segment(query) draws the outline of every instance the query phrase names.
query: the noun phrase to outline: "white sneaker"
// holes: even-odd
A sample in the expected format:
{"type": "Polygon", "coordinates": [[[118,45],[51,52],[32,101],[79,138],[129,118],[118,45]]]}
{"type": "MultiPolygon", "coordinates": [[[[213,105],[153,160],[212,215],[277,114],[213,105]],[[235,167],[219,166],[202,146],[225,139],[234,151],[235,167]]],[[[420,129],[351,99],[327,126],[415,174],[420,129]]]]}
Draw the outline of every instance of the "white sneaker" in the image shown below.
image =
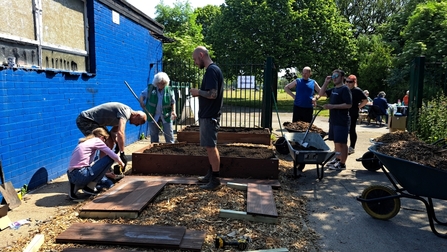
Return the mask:
{"type": "Polygon", "coordinates": [[[342,163],[338,162],[334,165],[329,167],[328,169],[331,170],[338,170],[336,171],[346,170],[346,165],[342,165],[340,164],[342,163]]]}
{"type": "Polygon", "coordinates": [[[333,159],[326,164],[327,167],[333,166],[337,163],[338,163],[339,160],[338,160],[335,158],[333,159]]]}
{"type": "Polygon", "coordinates": [[[348,150],[348,155],[355,153],[355,149],[351,147],[349,147],[348,150]]]}

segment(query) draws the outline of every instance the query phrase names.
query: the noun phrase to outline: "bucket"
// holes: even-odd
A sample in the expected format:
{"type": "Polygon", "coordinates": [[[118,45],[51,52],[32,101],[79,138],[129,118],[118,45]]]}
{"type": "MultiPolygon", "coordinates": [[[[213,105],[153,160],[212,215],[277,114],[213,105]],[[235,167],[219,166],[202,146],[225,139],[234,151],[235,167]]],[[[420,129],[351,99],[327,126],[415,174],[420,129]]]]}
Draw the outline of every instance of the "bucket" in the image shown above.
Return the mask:
{"type": "Polygon", "coordinates": [[[286,141],[285,137],[281,137],[277,139],[273,144],[275,147],[278,153],[283,154],[288,154],[289,152],[288,146],[287,143],[287,139],[286,141]]]}

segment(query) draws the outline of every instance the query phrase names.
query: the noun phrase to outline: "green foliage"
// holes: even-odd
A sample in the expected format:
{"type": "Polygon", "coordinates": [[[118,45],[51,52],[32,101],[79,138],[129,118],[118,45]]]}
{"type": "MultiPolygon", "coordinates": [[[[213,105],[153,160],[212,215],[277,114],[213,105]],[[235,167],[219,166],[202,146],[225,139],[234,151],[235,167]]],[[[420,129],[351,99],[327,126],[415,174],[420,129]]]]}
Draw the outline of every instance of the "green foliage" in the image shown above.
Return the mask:
{"type": "Polygon", "coordinates": [[[202,8],[198,8],[193,11],[197,15],[196,19],[196,23],[202,26],[202,34],[204,37],[204,41],[208,43],[208,39],[207,37],[210,32],[209,33],[209,28],[217,17],[221,14],[220,7],[213,5],[207,5],[202,8]]]}
{"type": "MultiPolygon", "coordinates": [[[[383,35],[383,39],[392,49],[392,53],[394,57],[390,73],[386,78],[387,84],[395,90],[399,89],[407,89],[409,81],[411,64],[414,57],[421,55],[414,54],[410,56],[409,52],[415,52],[414,44],[409,47],[405,38],[405,33],[404,31],[409,23],[408,20],[413,15],[418,4],[427,2],[425,0],[409,0],[400,11],[390,16],[387,22],[379,27],[378,32],[383,35]],[[407,47],[407,49],[403,48],[407,47]]],[[[430,23],[420,24],[430,30],[430,23]]],[[[406,30],[410,33],[410,27],[406,30]]],[[[425,38],[419,38],[422,40],[425,38]]]]}
{"type": "Polygon", "coordinates": [[[227,0],[226,5],[220,7],[221,13],[209,28],[209,34],[206,41],[211,43],[216,53],[216,61],[240,63],[251,62],[264,62],[267,56],[274,56],[277,69],[292,67],[301,68],[305,66],[311,66],[314,73],[313,77],[322,79],[335,68],[342,68],[349,72],[348,66],[355,61],[355,46],[349,22],[340,15],[333,1],[315,0],[296,1],[292,0],[264,0],[260,1],[244,0],[227,0]]]}
{"type": "Polygon", "coordinates": [[[334,0],[341,11],[342,15],[353,25],[355,38],[361,35],[367,35],[376,34],[378,27],[387,22],[388,17],[401,11],[404,6],[410,1],[408,0],[358,0],[354,1],[350,0],[334,0]]]}
{"type": "Polygon", "coordinates": [[[433,61],[445,58],[447,53],[447,49],[445,46],[447,42],[447,3],[444,1],[440,2],[431,0],[426,3],[418,5],[413,13],[408,19],[408,23],[404,28],[402,32],[402,36],[405,41],[402,54],[402,60],[407,63],[417,56],[425,55],[427,61],[433,61]]]}
{"type": "Polygon", "coordinates": [[[441,95],[434,99],[427,102],[424,102],[422,107],[419,112],[419,116],[418,125],[416,133],[419,138],[424,141],[429,142],[433,142],[438,140],[447,138],[447,96],[441,95]]]}
{"type": "Polygon", "coordinates": [[[193,10],[189,2],[189,1],[182,2],[176,1],[173,7],[167,6],[162,2],[156,6],[156,21],[164,25],[165,27],[165,36],[175,39],[174,43],[165,43],[163,50],[163,62],[164,68],[163,70],[168,72],[171,79],[171,81],[181,83],[190,83],[192,87],[196,87],[200,81],[200,74],[197,68],[191,65],[192,53],[195,48],[199,45],[206,46],[212,54],[211,47],[204,43],[201,26],[196,23],[197,14],[193,10]]]}
{"type": "Polygon", "coordinates": [[[180,2],[175,2],[173,7],[166,6],[162,4],[158,4],[156,7],[156,21],[164,25],[165,27],[165,36],[172,38],[176,41],[172,43],[164,44],[164,56],[163,58],[164,62],[175,61],[181,61],[189,60],[195,47],[198,45],[202,45],[203,41],[203,36],[201,32],[201,27],[196,22],[196,15],[188,1],[184,3],[180,2]]]}
{"type": "Polygon", "coordinates": [[[392,65],[392,60],[391,49],[382,39],[381,35],[360,35],[357,40],[357,44],[359,49],[358,54],[359,61],[358,80],[359,87],[363,89],[363,90],[368,89],[371,94],[378,94],[378,91],[387,90],[384,78],[389,75],[389,70],[392,65]]]}

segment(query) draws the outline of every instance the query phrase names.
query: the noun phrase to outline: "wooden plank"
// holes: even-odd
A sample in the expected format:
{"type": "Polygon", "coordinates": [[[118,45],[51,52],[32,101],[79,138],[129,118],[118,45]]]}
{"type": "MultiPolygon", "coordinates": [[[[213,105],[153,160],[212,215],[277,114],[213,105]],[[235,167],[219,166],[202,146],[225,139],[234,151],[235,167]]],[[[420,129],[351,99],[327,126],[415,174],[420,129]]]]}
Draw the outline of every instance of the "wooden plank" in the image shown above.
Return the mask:
{"type": "Polygon", "coordinates": [[[246,212],[230,210],[220,209],[219,212],[219,217],[224,218],[228,218],[244,220],[250,221],[257,222],[271,223],[276,224],[278,220],[278,218],[266,216],[259,215],[255,215],[247,214],[246,212]]]}
{"type": "Polygon", "coordinates": [[[133,180],[129,180],[125,183],[120,182],[111,189],[83,206],[80,211],[80,217],[85,218],[136,218],[159,193],[167,183],[164,181],[133,180]]]}
{"type": "Polygon", "coordinates": [[[44,241],[44,235],[42,234],[37,234],[31,241],[23,251],[24,252],[38,252],[44,241]]]}
{"type": "Polygon", "coordinates": [[[10,209],[14,209],[20,206],[21,205],[21,201],[18,196],[17,192],[10,181],[0,185],[0,192],[3,196],[4,201],[8,204],[10,209]]]}
{"type": "MultiPolygon", "coordinates": [[[[143,153],[145,149],[132,153],[132,173],[145,175],[156,174],[172,174],[195,175],[205,174],[209,166],[209,161],[207,156],[168,155],[151,153],[143,153]]],[[[228,178],[239,178],[262,179],[278,179],[279,173],[279,161],[277,158],[263,159],[232,157],[221,157],[221,163],[220,176],[228,178]]]]}
{"type": "Polygon", "coordinates": [[[204,242],[206,237],[206,233],[205,231],[195,230],[191,230],[187,229],[180,245],[180,249],[185,250],[201,251],[204,242]]]}
{"type": "Polygon", "coordinates": [[[247,213],[255,215],[262,215],[276,217],[278,216],[274,199],[273,192],[271,186],[267,185],[263,185],[251,183],[249,182],[247,192],[247,213]]]}
{"type": "Polygon", "coordinates": [[[138,246],[173,249],[179,249],[182,240],[186,231],[186,227],[157,226],[143,225],[114,224],[101,223],[75,223],[56,237],[56,243],[72,243],[95,244],[115,245],[138,246]]]}
{"type": "MultiPolygon", "coordinates": [[[[270,130],[266,128],[265,129],[259,128],[241,128],[225,127],[221,127],[218,136],[218,144],[237,143],[243,143],[258,144],[271,145],[271,137],[270,130]]],[[[179,142],[200,143],[199,126],[188,126],[177,132],[177,139],[179,142]]]]}

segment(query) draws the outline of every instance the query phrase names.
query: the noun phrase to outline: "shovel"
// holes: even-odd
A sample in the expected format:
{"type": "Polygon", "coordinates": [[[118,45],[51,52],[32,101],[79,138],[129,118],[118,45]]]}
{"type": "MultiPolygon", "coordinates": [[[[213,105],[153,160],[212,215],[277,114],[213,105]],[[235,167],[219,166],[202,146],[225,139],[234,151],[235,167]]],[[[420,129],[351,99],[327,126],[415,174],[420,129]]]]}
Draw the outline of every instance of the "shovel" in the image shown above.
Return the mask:
{"type": "Polygon", "coordinates": [[[1,160],[0,162],[0,177],[1,179],[0,192],[3,196],[4,201],[9,204],[9,209],[13,209],[21,205],[21,201],[18,196],[11,182],[6,182],[5,184],[5,179],[4,175],[1,160]]]}
{"type": "Polygon", "coordinates": [[[314,122],[317,116],[321,111],[324,108],[321,106],[317,106],[318,110],[313,117],[308,127],[300,144],[302,147],[307,148],[309,144],[310,143],[304,142],[306,137],[307,137],[308,134],[310,129],[314,122]]]}

